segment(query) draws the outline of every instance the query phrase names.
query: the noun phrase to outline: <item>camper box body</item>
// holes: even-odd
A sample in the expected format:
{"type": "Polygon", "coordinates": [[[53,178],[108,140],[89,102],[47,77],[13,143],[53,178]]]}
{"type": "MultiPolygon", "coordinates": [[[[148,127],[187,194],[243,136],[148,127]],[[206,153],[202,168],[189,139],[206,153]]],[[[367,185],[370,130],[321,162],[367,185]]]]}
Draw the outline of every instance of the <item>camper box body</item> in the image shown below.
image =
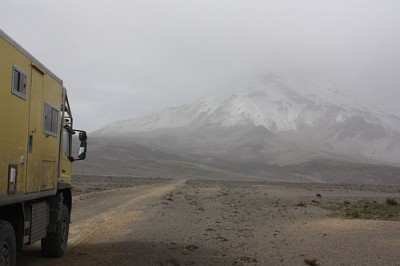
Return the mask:
{"type": "Polygon", "coordinates": [[[21,47],[7,38],[4,32],[0,42],[0,130],[0,149],[1,153],[0,168],[0,204],[11,203],[43,196],[56,194],[57,186],[59,182],[71,184],[71,163],[63,149],[70,148],[62,143],[67,141],[62,139],[62,119],[63,106],[66,96],[61,80],[43,66],[21,47]],[[8,180],[10,171],[16,171],[14,180],[8,180]]]}

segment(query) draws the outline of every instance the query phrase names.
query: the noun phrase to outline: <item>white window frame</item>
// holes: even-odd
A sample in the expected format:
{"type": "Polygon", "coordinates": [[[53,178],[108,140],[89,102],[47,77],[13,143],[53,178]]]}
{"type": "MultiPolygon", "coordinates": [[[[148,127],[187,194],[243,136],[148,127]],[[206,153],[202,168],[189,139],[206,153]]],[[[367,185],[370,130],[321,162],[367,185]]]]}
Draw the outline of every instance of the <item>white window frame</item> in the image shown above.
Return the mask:
{"type": "Polygon", "coordinates": [[[13,94],[25,100],[27,99],[28,81],[28,75],[18,67],[14,65],[13,66],[12,71],[12,75],[11,90],[13,94]],[[14,90],[14,87],[15,79],[18,78],[18,86],[20,89],[21,77],[22,76],[24,76],[26,80],[25,89],[24,93],[18,90],[14,90]],[[16,77],[15,72],[17,72],[19,73],[18,77],[16,77]]]}

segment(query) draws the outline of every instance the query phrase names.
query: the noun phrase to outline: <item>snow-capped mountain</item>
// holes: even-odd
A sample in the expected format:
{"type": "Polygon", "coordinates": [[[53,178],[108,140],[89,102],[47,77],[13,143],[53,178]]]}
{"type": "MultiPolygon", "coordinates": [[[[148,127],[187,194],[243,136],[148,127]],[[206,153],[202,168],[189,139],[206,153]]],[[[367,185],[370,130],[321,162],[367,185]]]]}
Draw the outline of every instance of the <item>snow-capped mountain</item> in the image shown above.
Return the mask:
{"type": "Polygon", "coordinates": [[[313,80],[289,77],[280,77],[271,74],[267,76],[258,76],[250,81],[238,81],[215,93],[192,104],[167,109],[161,112],[149,116],[122,121],[111,124],[99,131],[103,134],[127,134],[135,132],[141,132],[152,131],[160,129],[188,127],[193,128],[212,127],[230,127],[251,125],[256,126],[262,126],[269,130],[276,132],[295,130],[299,130],[307,126],[317,125],[322,122],[342,123],[351,118],[358,117],[365,121],[366,123],[380,127],[387,133],[400,132],[400,118],[387,114],[362,107],[352,99],[342,94],[333,84],[321,79],[313,80]]]}
{"type": "Polygon", "coordinates": [[[291,163],[317,157],[344,157],[361,161],[376,161],[396,164],[400,163],[400,118],[364,107],[345,95],[333,84],[323,79],[273,75],[273,74],[258,76],[249,80],[236,81],[222,89],[192,104],[171,108],[149,116],[113,123],[98,131],[96,135],[131,135],[152,136],[152,141],[163,146],[161,135],[168,135],[175,139],[167,144],[169,148],[174,142],[176,147],[190,147],[192,152],[202,151],[211,154],[236,153],[239,157],[266,160],[271,163],[291,163]]]}

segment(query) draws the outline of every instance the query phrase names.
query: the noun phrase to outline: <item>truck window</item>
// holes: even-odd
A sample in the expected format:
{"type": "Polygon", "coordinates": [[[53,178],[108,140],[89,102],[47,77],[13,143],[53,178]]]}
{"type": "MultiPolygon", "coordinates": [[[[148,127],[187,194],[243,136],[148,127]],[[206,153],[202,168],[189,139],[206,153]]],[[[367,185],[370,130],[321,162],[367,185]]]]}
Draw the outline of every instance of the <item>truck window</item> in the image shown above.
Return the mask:
{"type": "Polygon", "coordinates": [[[44,132],[47,134],[51,135],[56,136],[58,132],[58,116],[59,112],[58,110],[47,103],[45,103],[44,118],[44,132]]]}
{"type": "Polygon", "coordinates": [[[12,92],[16,95],[24,99],[26,99],[27,79],[27,75],[15,66],[13,68],[13,75],[12,92]]]}

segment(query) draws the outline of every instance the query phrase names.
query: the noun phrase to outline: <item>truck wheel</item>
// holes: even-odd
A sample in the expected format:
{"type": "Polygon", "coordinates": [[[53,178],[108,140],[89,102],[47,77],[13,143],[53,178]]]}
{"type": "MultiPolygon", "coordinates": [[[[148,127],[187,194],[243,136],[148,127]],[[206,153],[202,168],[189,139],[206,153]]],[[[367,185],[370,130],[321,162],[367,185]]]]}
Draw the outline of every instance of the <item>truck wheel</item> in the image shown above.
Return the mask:
{"type": "Polygon", "coordinates": [[[49,257],[62,257],[65,253],[67,246],[69,230],[70,217],[68,209],[66,205],[62,205],[61,211],[61,220],[58,221],[56,227],[56,232],[52,232],[48,233],[46,237],[41,240],[42,255],[49,257]]]}
{"type": "Polygon", "coordinates": [[[16,263],[16,238],[14,230],[12,225],[6,221],[0,220],[0,265],[3,266],[14,266],[16,263]]]}

